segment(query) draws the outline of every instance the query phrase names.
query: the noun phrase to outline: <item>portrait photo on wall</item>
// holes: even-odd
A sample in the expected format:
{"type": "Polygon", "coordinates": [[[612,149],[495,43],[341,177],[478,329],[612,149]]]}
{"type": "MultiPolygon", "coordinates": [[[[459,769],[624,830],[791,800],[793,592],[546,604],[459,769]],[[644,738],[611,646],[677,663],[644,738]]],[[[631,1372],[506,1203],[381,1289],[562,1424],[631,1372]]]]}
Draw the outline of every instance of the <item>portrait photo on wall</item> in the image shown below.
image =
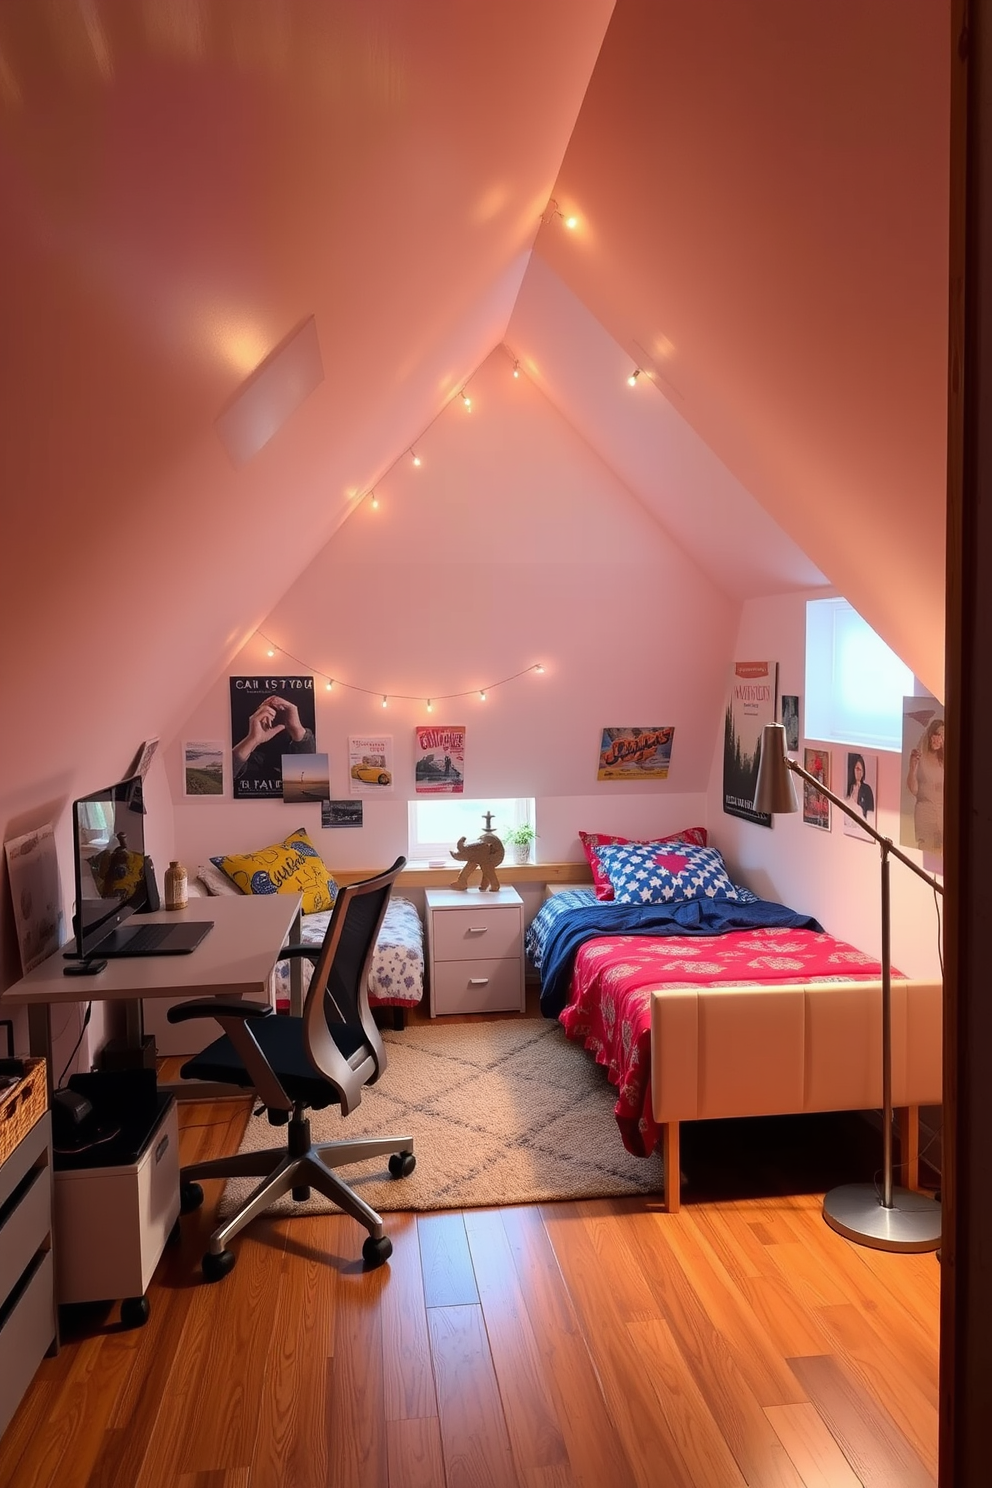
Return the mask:
{"type": "Polygon", "coordinates": [[[668,779],[674,734],[674,726],[633,726],[602,729],[597,780],[668,779]]]}
{"type": "Polygon", "coordinates": [[[284,802],[296,804],[312,801],[324,801],[329,799],[329,756],[325,753],[307,754],[284,754],[282,758],[283,796],[284,802]]]}
{"type": "Polygon", "coordinates": [[[230,677],[233,795],[235,799],[281,799],[283,793],[282,766],[283,756],[293,754],[312,754],[316,752],[314,683],[312,676],[230,677]]]}
{"type": "Polygon", "coordinates": [[[187,797],[222,796],[224,792],[224,772],[223,765],[224,747],[220,741],[191,740],[183,743],[183,771],[184,793],[187,797]]]}
{"type": "MultiPolygon", "coordinates": [[[[878,760],[877,754],[849,750],[842,757],[845,763],[844,798],[872,828],[876,828],[878,760]]],[[[852,819],[843,814],[843,829],[846,834],[866,842],[874,842],[873,838],[852,819]]]]}
{"type": "Polygon", "coordinates": [[[725,721],[723,775],[723,812],[768,827],[772,825],[771,814],[754,811],[754,801],[760,752],[760,742],[764,725],[775,721],[778,663],[769,661],[735,663],[731,674],[725,721]]]}
{"type": "Polygon", "coordinates": [[[797,753],[799,746],[800,727],[799,722],[799,695],[783,694],[781,700],[781,721],[785,730],[787,751],[791,753],[797,753]]]}
{"type": "MultiPolygon", "coordinates": [[[[810,783],[803,781],[803,823],[828,831],[831,829],[831,808],[829,800],[810,783]]],[[[830,779],[830,755],[827,750],[816,747],[807,747],[804,752],[804,767],[807,772],[828,789],[832,789],[830,779]]]]}
{"type": "Polygon", "coordinates": [[[900,827],[900,844],[932,853],[943,854],[944,744],[944,708],[935,698],[924,696],[903,698],[903,714],[900,827]]]}

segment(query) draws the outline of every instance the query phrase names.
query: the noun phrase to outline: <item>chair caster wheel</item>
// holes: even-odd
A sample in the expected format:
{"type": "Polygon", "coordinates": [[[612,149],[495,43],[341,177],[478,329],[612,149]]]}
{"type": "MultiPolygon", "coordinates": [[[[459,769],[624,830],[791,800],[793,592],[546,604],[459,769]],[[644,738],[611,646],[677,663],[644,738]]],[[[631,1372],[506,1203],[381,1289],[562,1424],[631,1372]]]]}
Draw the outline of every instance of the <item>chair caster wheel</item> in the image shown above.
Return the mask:
{"type": "Polygon", "coordinates": [[[147,1323],[150,1315],[150,1305],[145,1295],[126,1299],[122,1301],[120,1311],[120,1320],[123,1327],[130,1329],[141,1327],[147,1323]]]}
{"type": "Polygon", "coordinates": [[[292,1190],[292,1197],[295,1202],[302,1203],[307,1202],[311,1196],[311,1191],[310,1186],[296,1186],[292,1190]]]}
{"type": "Polygon", "coordinates": [[[385,1263],[392,1254],[392,1243],[388,1236],[377,1239],[370,1236],[363,1244],[363,1258],[366,1269],[374,1269],[385,1263]]]}
{"type": "Polygon", "coordinates": [[[389,1172],[393,1178],[408,1177],[414,1171],[416,1164],[416,1156],[411,1152],[400,1152],[390,1156],[388,1162],[389,1172]]]}
{"type": "Polygon", "coordinates": [[[166,1241],[167,1246],[174,1247],[180,1243],[182,1234],[180,1222],[177,1218],[170,1231],[166,1241]]]}
{"type": "Polygon", "coordinates": [[[234,1253],[228,1250],[224,1250],[217,1254],[208,1252],[203,1255],[201,1266],[204,1277],[209,1282],[218,1282],[234,1268],[236,1258],[234,1253]]]}
{"type": "Polygon", "coordinates": [[[180,1213],[184,1215],[194,1211],[202,1205],[204,1197],[203,1189],[198,1182],[187,1182],[180,1185],[180,1213]]]}

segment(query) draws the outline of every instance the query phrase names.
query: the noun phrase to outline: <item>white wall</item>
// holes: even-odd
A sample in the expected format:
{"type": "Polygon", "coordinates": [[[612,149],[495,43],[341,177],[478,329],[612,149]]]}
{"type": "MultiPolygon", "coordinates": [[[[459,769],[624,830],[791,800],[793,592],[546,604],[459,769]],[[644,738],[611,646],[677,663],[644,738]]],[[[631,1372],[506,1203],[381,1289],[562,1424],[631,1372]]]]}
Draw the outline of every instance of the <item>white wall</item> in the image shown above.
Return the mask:
{"type": "MultiPolygon", "coordinates": [[[[827,931],[877,956],[880,952],[880,876],[878,847],[845,834],[838,811],[833,810],[831,832],[803,824],[801,813],[776,817],[770,830],[726,814],[722,810],[722,733],[713,750],[709,797],[711,837],[722,848],[736,875],[762,895],[816,916],[827,931]]],[[[799,694],[801,728],[803,723],[805,595],[791,595],[744,603],[733,660],[767,659],[779,662],[779,693],[799,694]]],[[[895,966],[909,976],[940,976],[938,948],[938,914],[932,890],[896,860],[891,860],[892,956],[895,966]]],[[[877,828],[899,845],[900,755],[880,752],[877,798],[877,828]]],[[[936,865],[914,850],[901,848],[930,873],[936,865]]],[[[833,746],[833,778],[836,782],[844,746],[833,746]]]]}

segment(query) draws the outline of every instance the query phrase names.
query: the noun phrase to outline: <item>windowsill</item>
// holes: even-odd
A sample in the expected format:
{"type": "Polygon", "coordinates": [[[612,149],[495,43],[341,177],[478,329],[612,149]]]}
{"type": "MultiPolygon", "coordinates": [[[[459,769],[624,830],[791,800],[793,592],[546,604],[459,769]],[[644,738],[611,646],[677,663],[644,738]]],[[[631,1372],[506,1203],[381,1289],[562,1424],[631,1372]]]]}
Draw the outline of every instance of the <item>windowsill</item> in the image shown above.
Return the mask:
{"type": "MultiPolygon", "coordinates": [[[[497,869],[497,875],[501,882],[510,884],[525,883],[564,883],[589,884],[593,880],[587,860],[562,863],[531,863],[520,865],[504,861],[497,869]]],[[[443,866],[432,866],[429,862],[410,860],[396,881],[398,887],[436,887],[448,885],[463,865],[454,860],[443,866]]],[[[335,870],[334,877],[339,884],[346,885],[370,876],[374,869],[335,870]]]]}

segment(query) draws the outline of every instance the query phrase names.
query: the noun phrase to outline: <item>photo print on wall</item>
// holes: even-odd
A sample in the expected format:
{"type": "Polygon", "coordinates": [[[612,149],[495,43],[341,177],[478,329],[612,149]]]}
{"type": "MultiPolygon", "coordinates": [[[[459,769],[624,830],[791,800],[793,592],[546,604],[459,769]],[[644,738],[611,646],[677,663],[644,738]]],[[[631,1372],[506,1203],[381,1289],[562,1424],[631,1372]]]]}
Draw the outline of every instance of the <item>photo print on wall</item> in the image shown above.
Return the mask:
{"type": "MultiPolygon", "coordinates": [[[[831,829],[831,804],[826,797],[807,781],[803,781],[803,823],[828,831],[831,829]]],[[[830,770],[830,753],[824,749],[813,747],[807,747],[804,752],[804,769],[828,789],[831,789],[830,770]]]]}
{"type": "Polygon", "coordinates": [[[282,762],[284,754],[314,754],[316,749],[314,684],[312,676],[285,676],[281,677],[230,677],[233,795],[235,799],[281,799],[283,794],[282,762]]]}
{"type": "Polygon", "coordinates": [[[674,726],[634,726],[603,728],[601,735],[597,780],[664,779],[668,778],[674,734],[674,726]]]}
{"type": "Polygon", "coordinates": [[[464,792],[465,726],[420,725],[415,727],[415,794],[452,794],[464,792]]]}
{"type": "Polygon", "coordinates": [[[791,753],[797,753],[799,746],[799,695],[781,695],[781,721],[785,730],[787,751],[791,753]]]}
{"type": "Polygon", "coordinates": [[[223,768],[224,746],[220,741],[186,741],[183,745],[183,767],[184,795],[188,797],[221,796],[224,792],[224,772],[223,768]]]}
{"type": "Polygon", "coordinates": [[[325,753],[307,754],[284,754],[282,758],[283,800],[288,803],[297,804],[315,801],[325,801],[329,799],[329,756],[325,753]]]}
{"type": "MultiPolygon", "coordinates": [[[[852,807],[857,807],[866,822],[872,827],[876,828],[878,755],[851,750],[841,757],[845,760],[844,798],[852,807]]],[[[853,820],[844,815],[842,819],[844,832],[858,840],[871,843],[875,840],[853,820]]]]}
{"type": "Polygon", "coordinates": [[[326,828],[361,828],[363,824],[363,800],[351,800],[329,799],[321,802],[321,827],[326,828]]]}
{"type": "Polygon", "coordinates": [[[900,844],[926,852],[943,855],[944,743],[944,708],[934,697],[915,696],[903,698],[902,765],[901,779],[900,844]]]}
{"type": "Polygon", "coordinates": [[[764,724],[775,722],[778,662],[736,662],[731,675],[725,722],[723,783],[724,812],[767,827],[772,825],[772,815],[755,811],[753,804],[757,779],[761,735],[764,724]]]}

